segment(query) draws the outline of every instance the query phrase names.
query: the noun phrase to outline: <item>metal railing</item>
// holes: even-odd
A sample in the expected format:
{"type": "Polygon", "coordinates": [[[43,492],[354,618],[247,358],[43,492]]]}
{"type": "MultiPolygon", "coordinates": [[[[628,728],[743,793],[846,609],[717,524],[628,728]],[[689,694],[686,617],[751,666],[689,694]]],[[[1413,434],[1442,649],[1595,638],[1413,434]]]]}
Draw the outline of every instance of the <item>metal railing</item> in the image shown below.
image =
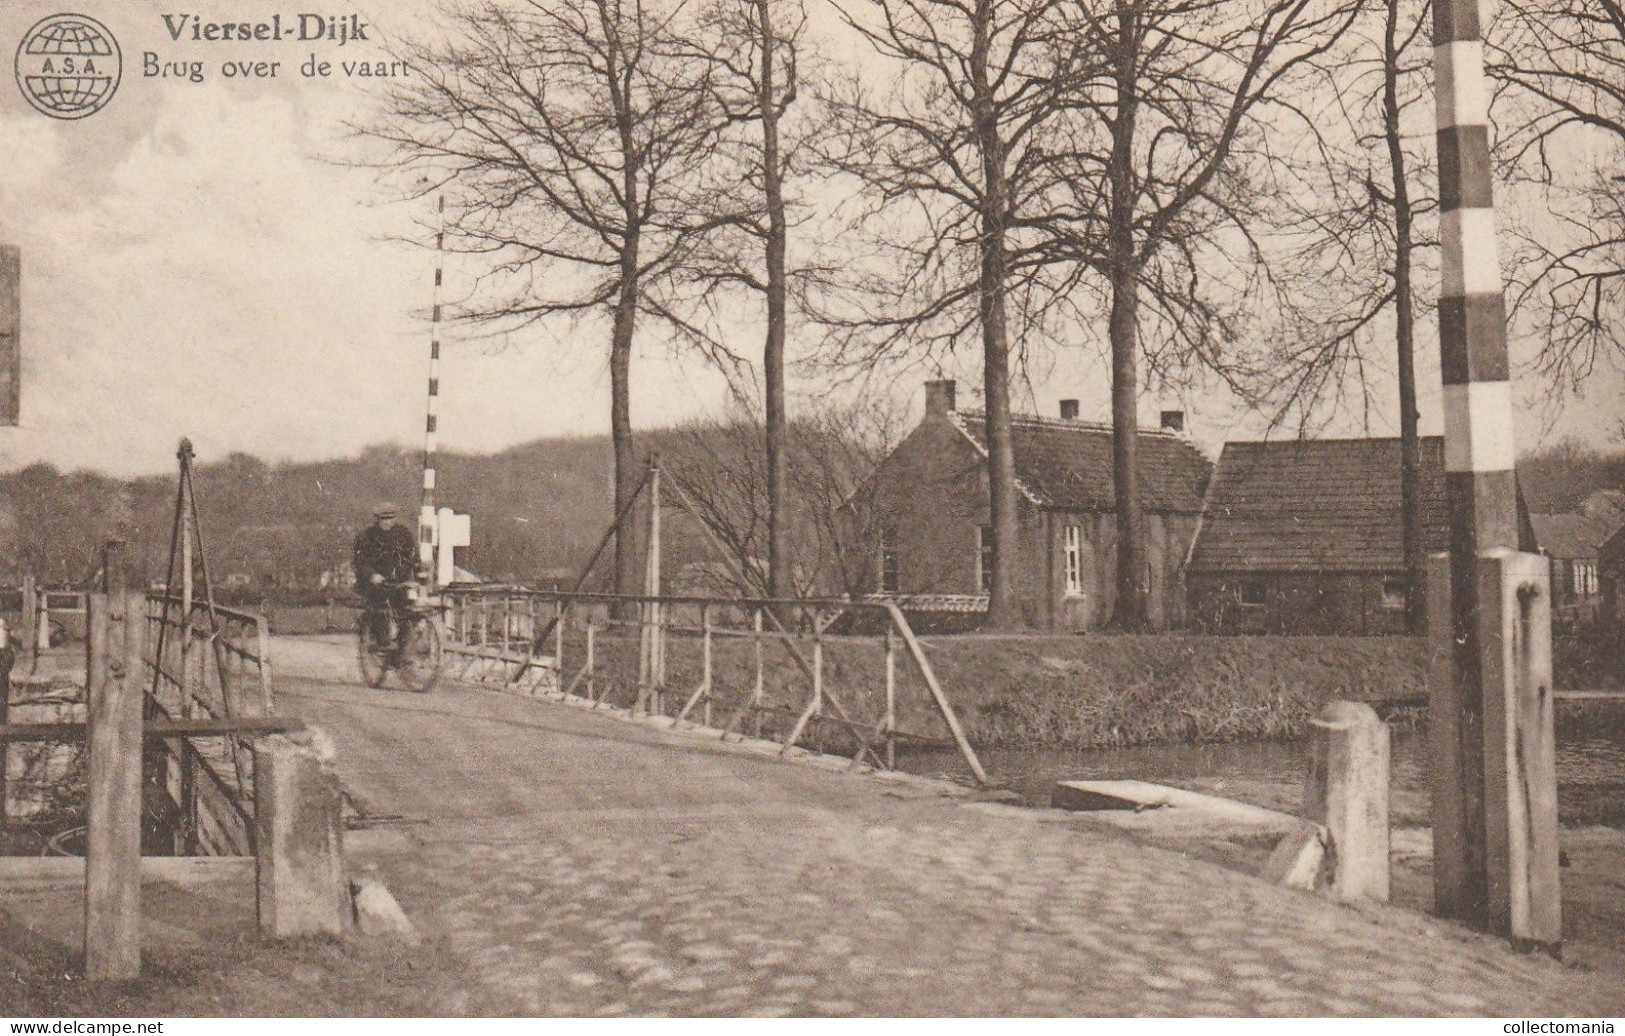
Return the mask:
{"type": "MultiPolygon", "coordinates": [[[[179,598],[154,593],[146,598],[145,658],[149,667],[148,718],[163,720],[232,720],[270,716],[274,711],[266,618],[195,600],[188,605],[179,598]]],[[[185,854],[248,855],[253,854],[253,734],[222,737],[172,739],[165,744],[165,786],[178,815],[177,850],[185,854]]]]}
{"type": "Polygon", "coordinates": [[[978,782],[987,777],[917,637],[895,602],[623,595],[497,587],[442,590],[447,671],[455,679],[498,683],[531,694],[552,695],[713,728],[724,738],[750,735],[780,742],[782,754],[804,744],[851,753],[854,768],[867,760],[880,769],[895,768],[899,746],[955,744],[978,782]]]}

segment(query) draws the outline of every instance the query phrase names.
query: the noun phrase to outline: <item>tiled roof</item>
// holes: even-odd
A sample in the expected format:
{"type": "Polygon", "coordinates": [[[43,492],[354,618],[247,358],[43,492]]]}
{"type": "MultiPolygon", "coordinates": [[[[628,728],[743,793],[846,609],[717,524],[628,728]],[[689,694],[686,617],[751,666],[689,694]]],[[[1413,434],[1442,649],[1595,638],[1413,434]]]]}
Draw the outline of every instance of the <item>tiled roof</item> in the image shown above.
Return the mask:
{"type": "MultiPolygon", "coordinates": [[[[1113,486],[1112,433],[1108,425],[1016,415],[1012,424],[1017,479],[1032,498],[1042,506],[1069,511],[1112,511],[1116,505],[1113,486]]],[[[1148,512],[1198,514],[1212,466],[1196,447],[1180,436],[1166,432],[1141,429],[1139,441],[1142,506],[1148,512]]],[[[953,415],[960,427],[985,453],[986,447],[985,414],[977,411],[961,411],[953,415]]]]}
{"type": "Polygon", "coordinates": [[[1570,560],[1593,560],[1597,559],[1599,546],[1624,524],[1620,519],[1582,512],[1578,513],[1532,513],[1530,517],[1541,549],[1551,557],[1570,560]]]}
{"type": "MultiPolygon", "coordinates": [[[[1400,443],[1398,439],[1309,440],[1226,443],[1214,473],[1214,484],[1191,558],[1190,570],[1216,572],[1275,571],[1391,571],[1404,569],[1400,496],[1400,443]]],[[[1448,524],[1441,437],[1424,437],[1421,442],[1421,487],[1425,549],[1430,552],[1448,549],[1448,524]]]]}

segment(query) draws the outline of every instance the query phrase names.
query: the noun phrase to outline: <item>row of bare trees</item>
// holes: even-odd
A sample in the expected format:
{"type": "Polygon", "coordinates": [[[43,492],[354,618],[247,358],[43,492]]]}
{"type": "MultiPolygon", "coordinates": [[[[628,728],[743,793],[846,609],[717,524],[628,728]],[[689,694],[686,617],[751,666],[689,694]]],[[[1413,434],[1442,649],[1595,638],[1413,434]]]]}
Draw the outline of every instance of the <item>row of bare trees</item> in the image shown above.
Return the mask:
{"type": "MultiPolygon", "coordinates": [[[[969,352],[982,360],[993,540],[989,625],[1018,623],[1008,552],[1016,540],[1016,486],[1011,424],[1011,376],[1043,351],[1094,339],[1110,358],[1117,533],[1117,627],[1145,623],[1145,530],[1137,447],[1139,398],[1152,382],[1219,381],[1244,401],[1305,423],[1357,397],[1371,406],[1369,369],[1394,366],[1399,386],[1407,560],[1421,564],[1415,362],[1418,323],[1431,293],[1425,252],[1433,236],[1428,0],[489,0],[446,9],[443,35],[401,46],[417,75],[364,130],[388,147],[383,163],[417,194],[447,194],[447,246],[481,257],[484,276],[462,315],[507,329],[533,325],[572,342],[602,329],[609,368],[618,511],[639,483],[631,436],[632,357],[639,341],[697,350],[730,374],[743,402],[761,410],[769,594],[794,594],[787,373],[794,341],[817,342],[820,362],[885,371],[969,352]],[[760,327],[760,345],[740,340],[744,327],[760,327]]],[[[1551,341],[1543,369],[1578,376],[1615,341],[1625,306],[1622,193],[1597,173],[1579,183],[1552,150],[1576,134],[1625,154],[1625,23],[1618,0],[1510,0],[1492,44],[1500,107],[1517,114],[1504,145],[1506,179],[1528,193],[1567,192],[1573,226],[1525,228],[1529,272],[1516,298],[1551,341]]],[[[618,544],[616,586],[630,588],[632,559],[618,544]]]]}

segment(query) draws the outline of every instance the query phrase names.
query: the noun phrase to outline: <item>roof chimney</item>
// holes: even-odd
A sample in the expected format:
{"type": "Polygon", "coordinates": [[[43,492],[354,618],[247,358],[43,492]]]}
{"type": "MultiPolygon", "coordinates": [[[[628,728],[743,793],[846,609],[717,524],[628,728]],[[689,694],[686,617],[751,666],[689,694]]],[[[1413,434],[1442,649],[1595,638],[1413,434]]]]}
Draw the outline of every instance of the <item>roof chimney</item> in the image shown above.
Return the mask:
{"type": "Polygon", "coordinates": [[[925,383],[926,397],[926,415],[945,415],[956,410],[956,381],[952,379],[926,381],[925,383]]]}
{"type": "Polygon", "coordinates": [[[1080,408],[1079,400],[1075,399],[1062,399],[1060,402],[1060,417],[1064,420],[1076,420],[1079,418],[1080,408]]]}
{"type": "Polygon", "coordinates": [[[1160,426],[1162,430],[1181,434],[1185,429],[1185,413],[1181,410],[1162,410],[1160,418],[1160,426]]]}

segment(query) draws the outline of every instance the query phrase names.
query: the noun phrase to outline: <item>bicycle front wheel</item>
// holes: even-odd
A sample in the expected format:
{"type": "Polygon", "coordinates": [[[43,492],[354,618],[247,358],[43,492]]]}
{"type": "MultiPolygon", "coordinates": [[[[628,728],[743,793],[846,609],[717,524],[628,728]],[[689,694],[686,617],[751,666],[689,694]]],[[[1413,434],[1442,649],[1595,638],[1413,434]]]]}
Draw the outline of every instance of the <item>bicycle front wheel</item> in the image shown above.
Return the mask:
{"type": "Polygon", "coordinates": [[[388,653],[390,649],[389,640],[379,643],[373,636],[371,628],[372,617],[363,613],[358,620],[356,631],[359,667],[363,680],[368,686],[376,688],[382,686],[386,678],[388,670],[388,653]]]}
{"type": "Polygon", "coordinates": [[[412,622],[402,649],[398,675],[407,688],[418,693],[428,693],[433,689],[441,673],[442,651],[440,632],[436,623],[428,616],[419,616],[412,622]]]}

